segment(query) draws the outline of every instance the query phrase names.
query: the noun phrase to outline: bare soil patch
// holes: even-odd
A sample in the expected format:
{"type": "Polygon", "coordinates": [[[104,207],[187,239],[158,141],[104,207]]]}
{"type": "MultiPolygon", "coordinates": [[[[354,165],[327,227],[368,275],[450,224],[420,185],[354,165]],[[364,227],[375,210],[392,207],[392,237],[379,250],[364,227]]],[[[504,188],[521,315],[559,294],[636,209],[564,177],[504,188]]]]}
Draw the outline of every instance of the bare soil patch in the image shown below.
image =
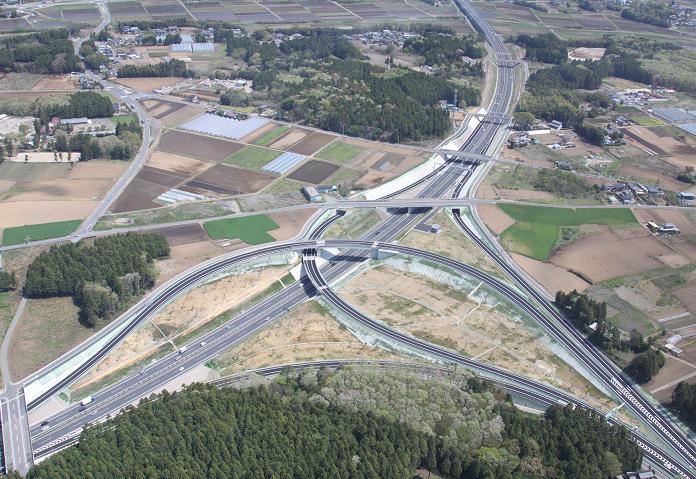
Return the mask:
{"type": "Polygon", "coordinates": [[[164,186],[168,188],[171,188],[182,182],[188,178],[187,176],[172,171],[155,168],[148,166],[144,166],[136,177],[136,179],[153,183],[164,186]]]}
{"type": "Polygon", "coordinates": [[[654,169],[644,168],[628,164],[624,162],[618,170],[619,174],[644,180],[650,183],[658,182],[661,186],[671,190],[682,191],[686,185],[669,176],[656,172],[654,169]]]}
{"type": "Polygon", "coordinates": [[[205,111],[203,108],[191,105],[187,105],[183,107],[158,119],[166,126],[169,127],[175,127],[188,120],[198,116],[205,111]]]}
{"type": "Polygon", "coordinates": [[[457,227],[447,212],[441,211],[430,222],[441,225],[441,232],[437,235],[412,230],[399,241],[403,245],[425,250],[458,260],[501,278],[506,277],[498,268],[496,264],[457,227]]]}
{"type": "Polygon", "coordinates": [[[311,131],[297,128],[293,128],[286,134],[282,136],[267,146],[274,148],[285,150],[296,143],[308,136],[312,133],[311,131]]]}
{"type": "MultiPolygon", "coordinates": [[[[145,77],[143,78],[117,78],[113,80],[115,82],[138,91],[153,91],[165,87],[173,86],[182,81],[182,78],[176,77],[145,77]]],[[[156,102],[161,100],[147,100],[142,104],[149,110],[147,102],[156,102]]]]}
{"type": "Polygon", "coordinates": [[[356,181],[356,188],[370,188],[378,185],[385,182],[393,176],[387,173],[383,173],[371,170],[369,170],[362,176],[356,181]]]}
{"type": "Polygon", "coordinates": [[[153,202],[156,197],[168,190],[168,188],[163,186],[136,178],[132,181],[109,210],[114,213],[126,212],[160,207],[162,206],[153,202]]]}
{"type": "Polygon", "coordinates": [[[48,75],[42,77],[32,88],[32,90],[76,90],[76,85],[72,78],[68,75],[48,75]]]}
{"type": "Polygon", "coordinates": [[[146,166],[172,172],[180,176],[188,177],[197,175],[201,173],[212,166],[211,163],[188,157],[162,151],[156,149],[150,156],[146,163],[146,166]]]}
{"type": "Polygon", "coordinates": [[[74,200],[94,200],[102,197],[112,185],[112,180],[86,179],[77,179],[73,180],[65,180],[24,182],[16,189],[17,193],[10,196],[3,202],[26,201],[74,200]]]}
{"type": "Polygon", "coordinates": [[[198,287],[175,300],[154,316],[152,320],[170,339],[191,331],[210,321],[224,312],[242,304],[263,291],[289,271],[290,266],[280,266],[263,268],[245,273],[225,277],[213,282],[198,287]]]}
{"type": "Polygon", "coordinates": [[[308,220],[315,214],[317,210],[312,208],[306,208],[284,212],[270,214],[271,219],[280,227],[276,229],[269,231],[269,234],[279,241],[290,239],[297,235],[308,220]]]}
{"type": "Polygon", "coordinates": [[[86,179],[118,179],[128,167],[128,163],[123,161],[92,160],[88,162],[81,162],[74,164],[73,168],[69,170],[67,178],[71,180],[86,179]]]}
{"type": "Polygon", "coordinates": [[[0,224],[4,227],[22,226],[28,224],[33,224],[54,222],[79,219],[85,218],[94,208],[99,202],[95,200],[57,200],[53,199],[48,201],[17,201],[3,202],[0,208],[0,224]]]}
{"type": "Polygon", "coordinates": [[[510,254],[516,263],[535,280],[545,288],[552,295],[556,293],[559,289],[568,292],[574,290],[583,291],[590,286],[590,283],[560,267],[553,264],[546,263],[514,253],[510,254]]]}
{"type": "Polygon", "coordinates": [[[548,349],[537,331],[530,330],[518,319],[485,304],[480,305],[461,291],[430,280],[422,276],[397,270],[386,266],[378,266],[358,275],[340,289],[347,300],[368,314],[416,336],[442,345],[526,376],[546,380],[550,377],[562,381],[561,385],[564,389],[583,394],[589,389],[589,384],[580,376],[548,349]]]}
{"type": "Polygon", "coordinates": [[[514,224],[515,220],[500,209],[497,205],[491,204],[490,205],[484,204],[477,207],[477,208],[480,215],[486,225],[494,234],[499,235],[506,229],[514,224]]]}
{"type": "Polygon", "coordinates": [[[669,156],[664,158],[665,161],[683,170],[687,166],[696,166],[696,140],[685,134],[684,136],[679,138],[669,137],[663,137],[658,135],[648,127],[633,126],[628,129],[640,138],[646,143],[650,145],[656,145],[656,151],[665,151],[669,156]]]}
{"type": "Polygon", "coordinates": [[[242,144],[210,137],[188,133],[180,131],[167,131],[161,138],[159,144],[159,149],[184,156],[187,156],[217,162],[221,161],[242,148],[242,144]]]}
{"type": "Polygon", "coordinates": [[[660,210],[656,209],[652,210],[644,209],[635,209],[634,213],[641,222],[646,223],[650,221],[660,224],[669,222],[675,224],[680,230],[682,234],[696,234],[696,225],[683,212],[676,210],[660,210]]]}
{"type": "MultiPolygon", "coordinates": [[[[204,261],[224,253],[225,250],[217,246],[210,241],[206,235],[205,240],[175,244],[170,248],[170,258],[158,261],[157,265],[159,273],[157,280],[157,284],[161,284],[180,273],[204,261]]],[[[176,240],[181,241],[194,238],[186,238],[180,237],[176,240]]]]}
{"type": "Polygon", "coordinates": [[[673,252],[640,226],[621,231],[617,231],[607,228],[602,228],[604,231],[586,236],[579,239],[568,246],[561,248],[553,253],[549,262],[573,271],[577,271],[593,283],[606,280],[611,278],[635,274],[664,266],[658,258],[673,252]]]}
{"type": "Polygon", "coordinates": [[[673,293],[692,315],[696,316],[696,281],[692,281],[684,287],[677,290],[673,293]]]}
{"type": "Polygon", "coordinates": [[[266,133],[273,129],[280,126],[280,125],[274,122],[269,122],[264,125],[260,128],[252,132],[246,136],[239,140],[244,143],[252,143],[266,133]]]}
{"type": "Polygon", "coordinates": [[[185,244],[209,241],[209,238],[200,224],[190,224],[186,225],[182,225],[172,226],[149,230],[154,233],[158,233],[165,236],[172,247],[185,244]]]}
{"type": "Polygon", "coordinates": [[[310,156],[325,146],[336,138],[334,135],[324,133],[314,132],[289,148],[289,151],[308,156],[310,156]]]}
{"type": "Polygon", "coordinates": [[[246,194],[256,192],[260,190],[269,184],[274,180],[274,176],[224,165],[217,165],[187,183],[188,186],[207,190],[224,195],[231,195],[246,194]]]}
{"type": "MultiPolygon", "coordinates": [[[[671,400],[671,394],[676,386],[675,384],[663,389],[662,388],[670,383],[690,374],[696,371],[696,367],[687,364],[665,353],[665,364],[658,373],[650,382],[644,385],[644,389],[651,392],[657,389],[662,389],[653,393],[657,400],[671,400]]],[[[692,376],[692,381],[695,379],[692,376]]]]}
{"type": "Polygon", "coordinates": [[[313,301],[304,303],[291,311],[276,323],[244,343],[221,354],[216,360],[223,369],[223,374],[228,374],[275,364],[286,364],[303,361],[323,359],[385,359],[397,360],[402,358],[392,353],[363,344],[337,322],[323,307],[313,301]]]}
{"type": "Polygon", "coordinates": [[[149,115],[156,119],[160,119],[182,109],[187,105],[184,104],[166,100],[157,99],[155,100],[145,100],[141,102],[146,109],[149,115]]]}
{"type": "Polygon", "coordinates": [[[311,160],[301,166],[288,176],[288,178],[299,181],[308,183],[317,184],[327,178],[339,168],[337,165],[323,161],[315,160],[311,160]]]}

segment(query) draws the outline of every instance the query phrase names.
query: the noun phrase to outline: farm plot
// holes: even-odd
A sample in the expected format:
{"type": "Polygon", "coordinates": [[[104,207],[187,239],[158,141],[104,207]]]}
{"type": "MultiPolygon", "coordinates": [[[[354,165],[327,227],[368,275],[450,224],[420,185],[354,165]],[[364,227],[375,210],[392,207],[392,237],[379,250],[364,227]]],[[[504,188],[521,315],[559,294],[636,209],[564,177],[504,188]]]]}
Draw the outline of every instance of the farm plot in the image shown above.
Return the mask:
{"type": "Polygon", "coordinates": [[[205,222],[203,226],[212,240],[233,239],[239,238],[247,244],[254,245],[275,241],[268,231],[277,229],[278,225],[267,215],[255,215],[243,217],[224,219],[205,222]]]}
{"type": "Polygon", "coordinates": [[[157,197],[168,190],[169,188],[153,182],[143,180],[136,177],[128,186],[114,204],[109,212],[116,213],[127,212],[154,208],[162,206],[152,201],[157,197]]]}
{"type": "Polygon", "coordinates": [[[232,196],[242,194],[247,194],[257,192],[272,182],[274,177],[266,174],[245,170],[230,166],[223,165],[219,165],[212,168],[185,184],[189,187],[209,191],[223,195],[227,195],[232,196]]]}
{"type": "Polygon", "coordinates": [[[148,160],[146,166],[175,173],[177,175],[190,177],[201,173],[211,166],[211,163],[188,157],[162,151],[156,150],[152,154],[148,160]]]}
{"type": "Polygon", "coordinates": [[[285,150],[295,144],[299,142],[312,133],[308,130],[296,128],[292,128],[289,132],[279,137],[279,138],[268,145],[270,147],[285,150]]]}
{"type": "Polygon", "coordinates": [[[270,120],[262,117],[251,117],[245,120],[239,120],[222,117],[208,113],[204,113],[198,117],[191,120],[181,125],[182,129],[205,134],[234,140],[238,140],[249,135],[268,124],[270,120]]]}
{"type": "Polygon", "coordinates": [[[320,21],[320,17],[316,16],[310,11],[298,4],[292,3],[270,3],[263,3],[268,8],[274,13],[285,21],[288,22],[307,22],[309,21],[316,22],[320,21]]]}
{"type": "Polygon", "coordinates": [[[299,233],[305,224],[318,210],[311,208],[305,208],[307,209],[302,209],[270,214],[270,217],[279,227],[269,232],[275,239],[279,241],[291,239],[299,233]]]}
{"type": "Polygon", "coordinates": [[[229,165],[236,166],[247,169],[260,170],[263,166],[277,158],[281,153],[280,151],[249,145],[233,154],[224,160],[223,163],[229,165]]]}
{"type": "Polygon", "coordinates": [[[125,19],[144,19],[149,17],[149,15],[140,2],[134,1],[108,1],[108,6],[111,16],[118,20],[125,19]]]}
{"type": "Polygon", "coordinates": [[[187,5],[187,8],[195,18],[201,21],[231,21],[238,20],[234,13],[224,8],[219,2],[209,1],[203,1],[196,4],[191,4],[187,5]]]}
{"type": "Polygon", "coordinates": [[[159,149],[165,151],[180,155],[206,160],[218,162],[223,160],[244,147],[242,144],[220,139],[208,137],[180,131],[168,131],[162,137],[159,144],[159,149]]]}
{"type": "Polygon", "coordinates": [[[315,132],[289,148],[289,151],[303,155],[310,156],[317,151],[333,141],[336,137],[334,135],[323,133],[315,132]]]}
{"type": "Polygon", "coordinates": [[[613,23],[607,18],[602,15],[595,15],[583,14],[581,15],[575,15],[574,18],[576,22],[580,24],[583,28],[595,30],[614,30],[616,29],[613,23]]]}
{"type": "Polygon", "coordinates": [[[275,141],[290,130],[290,127],[285,125],[280,126],[274,123],[269,123],[269,124],[261,128],[247,137],[243,139],[246,142],[255,144],[261,146],[266,146],[275,141]]]}
{"type": "Polygon", "coordinates": [[[173,247],[192,243],[196,243],[209,240],[208,236],[200,224],[190,224],[188,225],[184,225],[164,227],[151,230],[154,233],[158,233],[164,235],[167,239],[168,243],[173,247]]]}
{"type": "Polygon", "coordinates": [[[189,17],[188,13],[180,3],[175,1],[165,1],[160,0],[156,1],[150,1],[142,2],[144,7],[151,16],[156,17],[165,17],[169,18],[176,17],[189,17]]]}
{"type": "Polygon", "coordinates": [[[358,16],[365,20],[381,20],[391,16],[391,14],[385,10],[380,8],[372,3],[357,3],[353,4],[347,4],[343,6],[358,16]]]}
{"type": "Polygon", "coordinates": [[[87,22],[99,20],[101,16],[97,8],[89,5],[66,5],[61,8],[62,15],[65,20],[78,22],[83,21],[87,22]]]}
{"type": "Polygon", "coordinates": [[[345,164],[350,162],[360,154],[363,150],[358,146],[350,144],[341,141],[337,141],[332,143],[324,148],[315,155],[316,158],[325,160],[340,164],[345,164]]]}
{"type": "Polygon", "coordinates": [[[73,220],[49,223],[28,225],[10,228],[5,228],[2,232],[2,242],[3,246],[10,246],[24,243],[26,240],[35,241],[66,236],[72,233],[80,225],[81,220],[73,220]]]}
{"type": "MultiPolygon", "coordinates": [[[[185,104],[164,100],[155,99],[157,100],[145,100],[141,102],[148,114],[154,118],[159,119],[184,108],[185,104]]],[[[133,81],[120,82],[123,84],[132,88],[143,89],[156,89],[161,87],[162,79],[158,78],[155,80],[157,85],[150,84],[150,79],[147,79],[148,83],[147,85],[143,85],[141,79],[136,79],[133,81]]],[[[173,81],[172,79],[165,78],[166,82],[173,81]]]]}
{"type": "Polygon", "coordinates": [[[578,209],[536,207],[504,204],[499,206],[507,215],[516,220],[515,224],[511,225],[502,232],[501,241],[503,245],[514,251],[537,260],[544,261],[551,252],[559,237],[561,227],[577,227],[584,225],[599,225],[622,226],[635,224],[636,220],[631,211],[627,209],[582,208],[578,209]]]}
{"type": "MultiPolygon", "coordinates": [[[[142,77],[140,78],[119,78],[113,79],[114,82],[139,91],[154,91],[164,87],[170,87],[182,82],[182,78],[176,77],[142,77]]],[[[155,99],[149,99],[141,102],[151,116],[159,119],[185,106],[184,104],[165,100],[155,99]]],[[[144,63],[155,63],[160,60],[150,61],[144,58],[144,63]]],[[[144,51],[139,52],[144,55],[144,51]]]]}
{"type": "Polygon", "coordinates": [[[317,184],[327,178],[339,168],[338,166],[327,162],[315,160],[311,160],[306,163],[289,175],[288,178],[299,181],[308,183],[317,184]]]}
{"type": "Polygon", "coordinates": [[[30,24],[23,18],[17,18],[13,19],[0,19],[0,31],[5,32],[12,32],[10,31],[25,29],[30,27],[30,24]]]}
{"type": "Polygon", "coordinates": [[[304,6],[310,11],[324,20],[342,20],[348,18],[356,18],[350,13],[335,4],[324,0],[310,0],[303,3],[304,6]]]}

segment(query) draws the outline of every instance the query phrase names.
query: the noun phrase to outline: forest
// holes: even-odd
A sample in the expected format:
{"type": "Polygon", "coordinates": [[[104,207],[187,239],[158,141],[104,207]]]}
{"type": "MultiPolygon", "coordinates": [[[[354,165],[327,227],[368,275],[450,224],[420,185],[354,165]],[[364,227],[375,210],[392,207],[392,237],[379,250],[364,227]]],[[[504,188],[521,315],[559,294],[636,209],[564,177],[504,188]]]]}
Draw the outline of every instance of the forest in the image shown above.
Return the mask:
{"type": "MultiPolygon", "coordinates": [[[[303,122],[320,128],[350,135],[393,142],[416,141],[443,136],[451,130],[449,114],[438,105],[439,100],[453,102],[456,88],[462,106],[480,103],[480,93],[477,89],[462,85],[455,85],[446,78],[397,67],[389,68],[369,64],[340,30],[322,28],[282,30],[285,35],[298,34],[302,36],[284,41],[278,47],[268,38],[269,32],[258,31],[253,38],[235,36],[230,29],[216,31],[216,41],[225,41],[227,54],[245,62],[247,66],[236,74],[241,77],[252,80],[256,98],[266,98],[278,104],[280,117],[285,120],[303,122]]],[[[416,48],[424,54],[433,49],[432,56],[446,55],[434,47],[451,41],[443,33],[425,32],[430,40],[427,44],[413,44],[410,48],[416,48]]],[[[470,39],[459,38],[446,45],[461,48],[462,53],[478,54],[478,46],[470,39]]]]}
{"type": "Polygon", "coordinates": [[[188,70],[184,61],[175,59],[149,65],[122,65],[118,71],[118,77],[122,78],[143,77],[166,77],[170,76],[177,77],[195,77],[195,72],[188,70]]]}
{"type": "Polygon", "coordinates": [[[154,285],[157,272],[152,260],[169,256],[169,245],[165,237],[159,234],[126,233],[96,239],[92,246],[83,241],[76,243],[66,243],[55,246],[37,256],[27,269],[26,277],[23,293],[26,297],[35,298],[59,296],[73,296],[77,305],[81,307],[82,319],[88,326],[94,326],[98,320],[107,319],[129,302],[154,285]]]}
{"type": "Polygon", "coordinates": [[[696,384],[692,384],[685,382],[679,382],[672,394],[672,400],[671,407],[677,411],[678,417],[693,429],[696,429],[696,384]]]}
{"type": "Polygon", "coordinates": [[[462,56],[467,56],[471,58],[481,58],[484,54],[484,50],[480,45],[478,39],[471,37],[461,37],[454,34],[450,34],[435,32],[425,32],[420,36],[408,39],[404,43],[403,50],[407,52],[412,52],[422,56],[425,64],[430,66],[447,65],[454,63],[462,63],[462,56]]]}
{"type": "Polygon", "coordinates": [[[74,54],[74,45],[69,39],[71,31],[67,29],[50,29],[45,31],[26,35],[20,35],[3,38],[0,42],[0,72],[7,72],[49,73],[53,74],[68,73],[74,71],[83,71],[84,69],[79,57],[74,54]]]}
{"type": "Polygon", "coordinates": [[[79,91],[72,93],[66,103],[53,103],[43,104],[37,101],[32,109],[33,116],[39,119],[42,124],[47,123],[52,117],[67,118],[81,117],[94,118],[113,117],[113,106],[109,97],[96,92],[86,91],[79,91]]]}
{"type": "Polygon", "coordinates": [[[672,8],[667,4],[660,3],[660,2],[651,1],[649,2],[635,2],[628,8],[624,8],[621,12],[622,18],[661,27],[668,28],[671,26],[670,16],[673,12],[672,8]]]}
{"type": "Polygon", "coordinates": [[[422,378],[395,373],[339,371],[335,373],[322,370],[296,376],[284,375],[274,383],[238,390],[196,384],[177,394],[164,393],[147,399],[107,422],[87,428],[78,445],[60,452],[30,470],[26,478],[217,478],[412,478],[416,470],[432,472],[446,479],[510,479],[514,477],[588,479],[613,476],[638,465],[643,454],[625,429],[609,425],[601,417],[577,408],[553,406],[541,417],[523,414],[486,382],[473,378],[453,382],[445,378],[422,378]],[[479,423],[484,433],[469,437],[465,433],[479,423]],[[447,413],[440,421],[437,410],[447,413]],[[458,411],[463,407],[472,417],[458,411]]]}
{"type": "Polygon", "coordinates": [[[80,152],[80,162],[95,159],[130,160],[136,154],[140,147],[142,140],[142,128],[137,119],[132,119],[131,121],[118,123],[116,127],[116,134],[103,136],[97,135],[89,135],[81,133],[70,135],[63,130],[56,130],[54,147],[57,153],[69,152],[80,152]]]}

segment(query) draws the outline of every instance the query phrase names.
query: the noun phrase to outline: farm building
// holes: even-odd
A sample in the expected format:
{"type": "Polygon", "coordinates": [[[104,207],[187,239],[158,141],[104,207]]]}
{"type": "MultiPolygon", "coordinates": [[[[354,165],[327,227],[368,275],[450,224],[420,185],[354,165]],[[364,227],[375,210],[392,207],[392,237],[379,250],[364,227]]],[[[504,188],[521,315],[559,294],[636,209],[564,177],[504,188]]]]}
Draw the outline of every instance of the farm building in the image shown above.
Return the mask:
{"type": "Polygon", "coordinates": [[[320,202],[322,198],[315,187],[313,186],[303,186],[302,191],[303,195],[311,202],[320,202]]]}

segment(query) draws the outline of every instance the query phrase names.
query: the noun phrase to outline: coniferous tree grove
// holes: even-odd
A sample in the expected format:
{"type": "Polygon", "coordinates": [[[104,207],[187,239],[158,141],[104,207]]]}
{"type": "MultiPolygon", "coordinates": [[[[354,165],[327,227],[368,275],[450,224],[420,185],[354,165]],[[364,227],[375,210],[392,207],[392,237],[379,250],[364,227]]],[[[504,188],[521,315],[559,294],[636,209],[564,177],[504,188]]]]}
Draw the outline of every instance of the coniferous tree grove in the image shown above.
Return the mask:
{"type": "MultiPolygon", "coordinates": [[[[145,401],[106,423],[94,425],[84,432],[78,445],[62,451],[31,469],[27,479],[57,478],[245,478],[339,478],[410,479],[419,468],[449,479],[494,479],[528,478],[589,479],[614,477],[619,472],[638,467],[642,452],[625,429],[608,425],[602,417],[582,410],[553,406],[541,417],[526,415],[506,401],[490,406],[491,399],[464,405],[473,410],[488,402],[486,413],[499,417],[504,424],[502,435],[484,444],[467,446],[447,438],[453,425],[442,421],[435,432],[428,432],[374,408],[378,404],[368,402],[350,407],[343,405],[330,381],[322,387],[325,377],[316,384],[294,384],[286,382],[242,390],[224,389],[198,384],[174,395],[165,393],[145,401]]],[[[351,381],[354,387],[343,400],[375,393],[375,388],[351,381]]],[[[446,405],[448,397],[444,395],[433,399],[446,405]]],[[[418,391],[428,382],[421,381],[418,391]]],[[[400,411],[415,416],[414,411],[400,411]]],[[[411,384],[418,381],[404,379],[411,384]]]]}
{"type": "Polygon", "coordinates": [[[679,418],[693,428],[696,428],[696,384],[692,384],[685,382],[679,382],[672,395],[672,406],[677,412],[679,418]]]}
{"type": "Polygon", "coordinates": [[[73,296],[76,302],[81,308],[83,322],[92,327],[100,320],[106,319],[144,291],[153,286],[156,278],[156,270],[153,264],[153,259],[166,257],[169,253],[169,245],[165,237],[159,234],[150,234],[127,233],[96,239],[91,247],[83,241],[76,243],[67,243],[52,247],[49,251],[41,253],[28,267],[23,292],[25,296],[33,298],[60,296],[73,296]]]}

